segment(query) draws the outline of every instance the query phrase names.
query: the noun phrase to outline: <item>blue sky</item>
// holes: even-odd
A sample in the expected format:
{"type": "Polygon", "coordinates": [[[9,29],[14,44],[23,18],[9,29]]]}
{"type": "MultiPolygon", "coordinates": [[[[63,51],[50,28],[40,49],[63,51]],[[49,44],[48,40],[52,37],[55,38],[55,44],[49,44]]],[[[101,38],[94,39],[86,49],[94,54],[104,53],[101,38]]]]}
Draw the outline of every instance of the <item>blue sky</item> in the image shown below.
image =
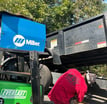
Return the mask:
{"type": "Polygon", "coordinates": [[[105,3],[107,3],[107,0],[104,0],[105,3]]]}

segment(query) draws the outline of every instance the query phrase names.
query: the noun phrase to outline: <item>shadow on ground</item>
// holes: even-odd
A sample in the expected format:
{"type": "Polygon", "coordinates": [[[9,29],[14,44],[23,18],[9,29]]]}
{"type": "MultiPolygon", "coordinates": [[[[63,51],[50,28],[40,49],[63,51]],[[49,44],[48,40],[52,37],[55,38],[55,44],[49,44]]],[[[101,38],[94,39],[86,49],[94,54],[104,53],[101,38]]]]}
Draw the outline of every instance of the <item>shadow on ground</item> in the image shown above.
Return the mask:
{"type": "MultiPolygon", "coordinates": [[[[85,98],[85,102],[88,102],[90,104],[107,104],[107,89],[101,89],[96,83],[93,85],[94,86],[89,88],[85,98]]],[[[45,93],[45,102],[42,104],[54,104],[51,102],[49,102],[49,99],[47,95],[51,89],[53,87],[51,86],[48,92],[45,93]]]]}
{"type": "Polygon", "coordinates": [[[89,103],[90,104],[107,104],[107,89],[102,89],[95,83],[92,88],[91,86],[88,90],[87,96],[85,97],[85,101],[89,103]]]}

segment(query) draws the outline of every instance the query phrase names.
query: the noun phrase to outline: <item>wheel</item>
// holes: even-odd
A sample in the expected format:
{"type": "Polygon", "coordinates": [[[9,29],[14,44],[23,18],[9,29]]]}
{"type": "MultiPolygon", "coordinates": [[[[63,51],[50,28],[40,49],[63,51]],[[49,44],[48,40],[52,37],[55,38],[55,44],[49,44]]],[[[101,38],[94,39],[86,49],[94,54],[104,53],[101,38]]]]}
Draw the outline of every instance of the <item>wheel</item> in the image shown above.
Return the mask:
{"type": "Polygon", "coordinates": [[[48,67],[46,65],[40,64],[40,68],[39,66],[40,70],[40,78],[41,76],[40,80],[40,84],[44,86],[43,87],[45,91],[43,92],[47,92],[49,89],[49,87],[53,82],[52,74],[48,67]]]}
{"type": "MultiPolygon", "coordinates": [[[[43,85],[44,93],[49,90],[49,86],[52,84],[53,80],[51,72],[47,66],[42,64],[39,65],[40,73],[40,84],[43,85]]],[[[6,70],[11,71],[17,71],[18,73],[17,62],[17,58],[12,58],[14,59],[9,60],[5,63],[2,65],[2,70],[8,71],[6,70]]],[[[27,82],[28,83],[30,79],[25,77],[21,78],[23,77],[20,77],[12,75],[4,75],[2,76],[1,74],[1,79],[6,80],[12,80],[17,81],[15,80],[19,81],[19,80],[23,82],[27,82]]],[[[30,68],[29,67],[29,63],[25,61],[24,64],[24,72],[31,72],[30,68]]]]}
{"type": "MultiPolygon", "coordinates": [[[[18,66],[18,62],[17,58],[12,58],[11,60],[11,57],[8,61],[4,62],[4,63],[1,68],[1,70],[6,71],[14,71],[19,72],[18,66]]],[[[7,75],[1,74],[0,78],[1,76],[1,79],[6,80],[12,81],[23,82],[28,83],[30,79],[30,77],[19,76],[13,75],[7,75]]],[[[27,62],[25,60],[24,65],[24,72],[30,72],[29,66],[27,62]]]]}
{"type": "MultiPolygon", "coordinates": [[[[12,58],[14,59],[11,59],[7,61],[2,65],[1,70],[6,71],[18,71],[17,65],[17,61],[16,58],[12,58]]],[[[5,80],[12,80],[12,79],[16,80],[18,78],[16,76],[12,75],[7,75],[1,74],[0,79],[5,80]]]]}

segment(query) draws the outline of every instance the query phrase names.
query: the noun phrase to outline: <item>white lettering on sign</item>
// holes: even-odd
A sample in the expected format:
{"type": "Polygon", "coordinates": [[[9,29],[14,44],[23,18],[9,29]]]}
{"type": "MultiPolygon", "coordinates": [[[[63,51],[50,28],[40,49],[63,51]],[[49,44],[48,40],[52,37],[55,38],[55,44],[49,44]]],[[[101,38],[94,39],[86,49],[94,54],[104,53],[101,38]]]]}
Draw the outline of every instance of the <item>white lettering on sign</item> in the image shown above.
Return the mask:
{"type": "Polygon", "coordinates": [[[15,46],[19,47],[23,47],[25,45],[38,46],[40,46],[40,42],[37,42],[34,40],[25,39],[22,35],[15,35],[13,38],[13,42],[15,46]]]}
{"type": "Polygon", "coordinates": [[[29,45],[31,45],[40,46],[40,43],[38,42],[33,41],[35,40],[26,40],[26,44],[29,45]]]}
{"type": "Polygon", "coordinates": [[[2,89],[0,93],[0,97],[5,98],[13,99],[11,98],[20,99],[25,99],[27,95],[27,91],[26,90],[22,90],[8,89],[2,89]]]}

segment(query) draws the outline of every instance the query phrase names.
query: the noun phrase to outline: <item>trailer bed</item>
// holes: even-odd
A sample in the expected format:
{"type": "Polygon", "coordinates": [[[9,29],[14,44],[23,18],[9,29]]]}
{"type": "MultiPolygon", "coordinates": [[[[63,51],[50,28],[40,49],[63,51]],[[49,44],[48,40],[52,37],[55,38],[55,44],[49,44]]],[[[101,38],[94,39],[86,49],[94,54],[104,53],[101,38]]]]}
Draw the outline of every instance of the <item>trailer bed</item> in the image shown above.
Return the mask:
{"type": "Polygon", "coordinates": [[[89,65],[105,63],[107,62],[107,13],[104,13],[95,17],[93,17],[80,23],[73,25],[70,26],[61,30],[53,32],[49,34],[47,34],[47,47],[53,49],[56,53],[60,55],[61,59],[63,65],[74,64],[79,65],[77,66],[89,65]]]}

